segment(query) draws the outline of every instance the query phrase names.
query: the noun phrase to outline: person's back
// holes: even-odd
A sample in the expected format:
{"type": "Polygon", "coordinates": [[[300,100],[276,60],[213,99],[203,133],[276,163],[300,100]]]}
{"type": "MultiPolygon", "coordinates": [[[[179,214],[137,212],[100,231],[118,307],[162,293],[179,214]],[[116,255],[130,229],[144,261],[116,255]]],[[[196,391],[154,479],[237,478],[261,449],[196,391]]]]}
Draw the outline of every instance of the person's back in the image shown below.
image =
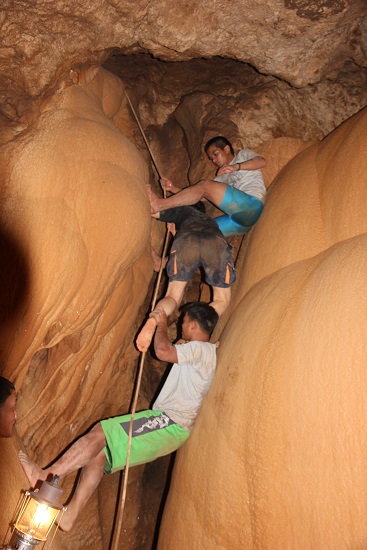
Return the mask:
{"type": "Polygon", "coordinates": [[[204,396],[205,396],[213,380],[216,367],[216,345],[209,342],[192,341],[178,345],[176,347],[178,358],[178,363],[173,365],[164,385],[152,408],[154,410],[163,410],[168,416],[185,429],[191,432],[204,396]]]}
{"type": "Polygon", "coordinates": [[[224,237],[214,219],[204,212],[201,211],[193,206],[181,206],[179,207],[175,207],[164,211],[160,213],[160,221],[170,223],[174,223],[176,228],[176,237],[178,233],[181,235],[186,234],[199,233],[205,238],[210,238],[213,236],[217,236],[224,237]]]}

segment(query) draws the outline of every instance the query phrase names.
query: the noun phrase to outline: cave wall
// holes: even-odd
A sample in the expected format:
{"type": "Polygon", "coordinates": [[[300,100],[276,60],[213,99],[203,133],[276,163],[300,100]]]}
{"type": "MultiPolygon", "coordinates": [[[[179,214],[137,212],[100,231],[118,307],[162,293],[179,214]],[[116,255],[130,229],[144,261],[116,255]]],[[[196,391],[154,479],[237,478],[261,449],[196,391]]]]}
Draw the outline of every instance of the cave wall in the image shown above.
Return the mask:
{"type": "MultiPolygon", "coordinates": [[[[127,103],[123,83],[105,69],[95,69],[73,74],[73,83],[67,82],[55,96],[36,103],[23,120],[4,128],[1,155],[3,169],[2,204],[3,256],[10,269],[3,272],[1,347],[2,372],[17,383],[19,418],[17,427],[21,440],[0,442],[4,449],[1,460],[5,471],[12,471],[12,475],[4,479],[6,499],[2,502],[3,538],[7,533],[15,506],[14,498],[28,485],[15,456],[20,445],[41,465],[45,465],[98,419],[129,409],[138,354],[133,344],[137,328],[149,306],[146,297],[152,274],[149,247],[151,225],[144,183],[153,177],[148,169],[147,154],[127,103]]],[[[160,503],[168,462],[161,461],[145,483],[143,468],[132,471],[129,491],[129,510],[125,519],[124,540],[130,547],[149,548],[160,503]],[[147,492],[158,472],[160,480],[145,506],[147,492]]],[[[104,479],[70,534],[57,534],[56,541],[60,547],[76,550],[87,542],[91,548],[107,548],[110,539],[119,476],[104,479]]],[[[268,184],[283,165],[308,143],[290,138],[277,140],[278,147],[267,144],[268,155],[273,149],[273,158],[265,178],[268,184]]],[[[153,366],[146,376],[139,401],[140,409],[148,404],[163,372],[162,367],[153,366]]],[[[158,247],[163,235],[156,223],[152,227],[151,242],[158,247]]],[[[72,475],[62,483],[65,498],[70,494],[76,478],[72,475]]]]}
{"type": "Polygon", "coordinates": [[[110,0],[101,4],[98,0],[81,0],[78,4],[57,0],[51,4],[38,0],[30,3],[20,0],[4,0],[1,23],[2,44],[1,49],[2,64],[0,69],[1,109],[6,116],[17,117],[29,108],[29,99],[47,94],[67,78],[73,69],[102,63],[111,51],[118,49],[125,53],[147,52],[160,59],[177,62],[200,57],[207,58],[218,56],[227,59],[236,59],[257,68],[259,72],[274,76],[300,88],[334,76],[348,63],[359,69],[366,69],[366,12],[364,0],[322,0],[318,2],[311,0],[235,0],[230,3],[219,1],[200,4],[193,0],[172,5],[168,1],[155,0],[149,3],[110,0]]]}
{"type": "Polygon", "coordinates": [[[302,151],[283,168],[270,187],[266,206],[242,253],[244,257],[228,319],[220,336],[217,373],[191,438],[178,454],[157,548],[249,548],[260,549],[363,548],[367,543],[367,529],[365,525],[367,481],[364,459],[367,451],[365,438],[367,377],[365,369],[366,345],[366,212],[366,148],[367,112],[365,108],[321,142],[302,151]]]}
{"type": "MultiPolygon", "coordinates": [[[[128,410],[138,354],[133,345],[136,318],[144,299],[153,273],[148,244],[151,224],[145,187],[148,171],[145,159],[112,121],[117,118],[121,127],[125,115],[118,118],[118,112],[127,110],[122,81],[101,69],[80,75],[79,82],[67,87],[39,109],[39,113],[1,149],[0,160],[3,170],[1,193],[2,228],[7,247],[2,249],[4,267],[9,257],[15,269],[3,272],[1,340],[2,373],[15,382],[18,392],[18,432],[29,455],[44,466],[72,441],[99,419],[128,410]],[[16,293],[17,287],[23,289],[21,300],[16,293]],[[18,249],[11,246],[11,242],[17,243],[18,249]]],[[[16,494],[27,485],[18,465],[1,452],[2,472],[18,471],[16,494]]],[[[1,503],[2,531],[7,528],[13,509],[6,497],[1,503]]],[[[96,517],[89,532],[98,533],[98,505],[95,505],[96,517]]],[[[65,484],[66,496],[73,480],[65,484]]]]}
{"type": "MultiPolygon", "coordinates": [[[[212,163],[203,159],[203,148],[206,141],[215,135],[222,134],[230,139],[236,149],[248,146],[256,151],[267,143],[279,138],[291,138],[305,142],[319,141],[367,104],[367,72],[345,68],[334,78],[330,78],[298,89],[272,76],[262,74],[252,67],[241,62],[217,57],[170,63],[155,59],[146,54],[130,56],[115,53],[104,63],[105,67],[123,80],[132,99],[160,172],[181,184],[192,183],[213,175],[212,163]]],[[[140,145],[145,148],[144,141],[140,145]]]]}
{"type": "MultiPolygon", "coordinates": [[[[246,539],[250,548],[277,548],[276,523],[282,526],[278,544],[294,544],[293,530],[301,529],[303,548],[338,542],[331,533],[331,521],[347,511],[333,501],[334,494],[348,502],[351,510],[339,540],[356,549],[365,544],[365,534],[357,523],[363,513],[364,479],[360,469],[348,479],[333,451],[347,452],[337,444],[351,434],[346,463],[361,462],[364,410],[359,398],[364,382],[356,353],[342,365],[351,327],[362,339],[363,315],[363,283],[358,270],[363,268],[364,196],[363,191],[365,114],[360,110],[367,104],[367,22],[365,0],[275,0],[175,4],[83,1],[79,3],[3,0],[1,21],[0,128],[1,204],[0,245],[3,269],[0,275],[0,372],[15,381],[18,391],[19,437],[0,442],[1,491],[5,496],[0,505],[0,540],[6,535],[20,490],[28,487],[15,455],[22,445],[42,466],[99,418],[129,409],[138,356],[133,343],[137,329],[148,309],[153,286],[149,241],[159,250],[164,230],[151,223],[144,185],[148,180],[159,189],[148,150],[125,98],[128,91],[161,172],[181,184],[212,175],[212,165],[201,153],[206,140],[219,132],[228,136],[237,148],[250,145],[269,161],[264,173],[270,195],[261,220],[246,239],[232,239],[238,274],[231,307],[221,320],[216,335],[221,337],[220,368],[212,398],[196,433],[225,419],[246,424],[241,440],[231,431],[229,450],[225,444],[227,426],[218,433],[220,454],[209,435],[199,457],[200,434],[181,451],[160,542],[162,549],[186,542],[184,531],[195,533],[189,544],[232,547],[246,539]],[[300,467],[303,452],[315,470],[318,493],[306,494],[312,471],[300,467]],[[312,452],[312,427],[321,440],[327,434],[319,459],[312,452]],[[342,402],[341,410],[331,414],[333,390],[342,402]],[[204,484],[193,489],[191,472],[195,467],[204,484]],[[167,533],[169,517],[174,521],[177,542],[167,533]],[[183,510],[176,493],[182,490],[189,509],[183,510]],[[328,479],[331,466],[335,467],[341,482],[328,479]],[[223,466],[222,457],[234,465],[233,476],[223,466]],[[351,383],[347,375],[356,368],[358,375],[351,383]],[[329,137],[336,127],[361,112],[329,137]],[[358,494],[350,480],[362,483],[358,494]],[[314,362],[326,365],[316,373],[314,362]],[[256,330],[262,335],[254,349],[256,330]],[[329,331],[338,340],[335,350],[329,331]],[[212,468],[213,479],[203,475],[212,468]],[[293,482],[300,475],[300,490],[293,482]],[[346,396],[339,391],[345,381],[346,396]]],[[[122,542],[126,547],[150,550],[168,463],[161,461],[132,471],[122,542]]],[[[99,550],[109,545],[119,477],[105,477],[70,535],[57,534],[56,549],[75,550],[86,546],[99,550]]],[[[165,369],[148,357],[139,403],[141,409],[148,404],[165,369]]],[[[66,495],[70,494],[75,476],[62,482],[66,495]]],[[[198,287],[191,287],[186,296],[196,299],[198,287]]]]}

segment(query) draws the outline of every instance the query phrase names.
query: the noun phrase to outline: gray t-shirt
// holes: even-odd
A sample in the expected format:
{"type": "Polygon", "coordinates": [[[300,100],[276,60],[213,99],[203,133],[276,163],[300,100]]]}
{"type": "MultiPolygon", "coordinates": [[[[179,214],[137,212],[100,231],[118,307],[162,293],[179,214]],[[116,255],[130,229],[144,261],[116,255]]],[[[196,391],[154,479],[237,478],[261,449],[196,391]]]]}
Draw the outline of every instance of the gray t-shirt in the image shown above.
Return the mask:
{"type": "MultiPolygon", "coordinates": [[[[230,173],[215,177],[213,181],[219,181],[236,188],[248,194],[257,198],[264,203],[266,194],[266,189],[262,173],[260,169],[256,170],[245,170],[235,171],[230,173]]],[[[246,148],[239,151],[229,165],[232,165],[252,159],[260,155],[246,148]]]]}
{"type": "Polygon", "coordinates": [[[216,345],[208,342],[193,341],[185,344],[175,345],[178,357],[178,363],[173,364],[167,379],[152,408],[154,410],[159,410],[164,412],[175,422],[185,429],[191,432],[204,397],[208,391],[214,377],[216,366],[216,345]]]}

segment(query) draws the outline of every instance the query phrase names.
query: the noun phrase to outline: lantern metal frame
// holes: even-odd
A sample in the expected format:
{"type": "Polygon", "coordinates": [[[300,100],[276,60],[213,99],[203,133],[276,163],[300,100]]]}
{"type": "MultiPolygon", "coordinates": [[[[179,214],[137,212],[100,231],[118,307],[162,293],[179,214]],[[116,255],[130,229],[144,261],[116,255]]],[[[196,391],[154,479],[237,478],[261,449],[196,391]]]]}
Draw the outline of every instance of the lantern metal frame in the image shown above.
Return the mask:
{"type": "MultiPolygon", "coordinates": [[[[57,519],[61,520],[63,515],[66,510],[66,507],[59,505],[57,501],[61,496],[62,490],[57,485],[59,477],[55,475],[51,483],[44,481],[39,489],[32,491],[25,491],[24,495],[14,526],[10,535],[9,543],[5,548],[11,550],[31,550],[37,545],[41,543],[45,544],[57,519]],[[37,512],[37,506],[45,506],[53,511],[49,525],[46,522],[44,526],[44,532],[36,532],[37,526],[39,529],[40,523],[32,529],[32,525],[27,526],[27,533],[24,525],[20,523],[29,506],[33,506],[36,502],[35,513],[37,512]]],[[[51,548],[56,531],[55,529],[48,548],[51,548]]]]}

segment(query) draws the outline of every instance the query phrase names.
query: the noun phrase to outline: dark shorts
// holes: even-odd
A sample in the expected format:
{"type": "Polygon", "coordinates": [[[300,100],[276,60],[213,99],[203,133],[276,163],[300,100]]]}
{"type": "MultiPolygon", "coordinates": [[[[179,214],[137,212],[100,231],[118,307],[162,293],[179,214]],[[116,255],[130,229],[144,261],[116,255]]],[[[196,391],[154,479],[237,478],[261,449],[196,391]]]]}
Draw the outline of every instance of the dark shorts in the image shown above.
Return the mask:
{"type": "Polygon", "coordinates": [[[264,206],[260,200],[233,187],[228,186],[219,208],[227,214],[214,218],[224,236],[229,236],[247,234],[259,218],[264,206]]]}
{"type": "MultiPolygon", "coordinates": [[[[190,436],[189,432],[174,422],[163,411],[145,410],[134,414],[129,464],[131,466],[147,463],[177,450],[186,440],[190,436]]],[[[105,473],[113,473],[125,467],[128,448],[131,413],[123,416],[115,417],[100,421],[101,426],[106,438],[106,445],[104,449],[106,457],[105,473]]]]}
{"type": "Polygon", "coordinates": [[[169,260],[167,264],[167,273],[170,281],[190,281],[196,269],[200,267],[204,269],[206,284],[217,287],[226,288],[232,285],[236,279],[235,269],[230,246],[224,238],[219,236],[204,237],[198,233],[180,235],[175,238],[171,248],[169,260]]]}

